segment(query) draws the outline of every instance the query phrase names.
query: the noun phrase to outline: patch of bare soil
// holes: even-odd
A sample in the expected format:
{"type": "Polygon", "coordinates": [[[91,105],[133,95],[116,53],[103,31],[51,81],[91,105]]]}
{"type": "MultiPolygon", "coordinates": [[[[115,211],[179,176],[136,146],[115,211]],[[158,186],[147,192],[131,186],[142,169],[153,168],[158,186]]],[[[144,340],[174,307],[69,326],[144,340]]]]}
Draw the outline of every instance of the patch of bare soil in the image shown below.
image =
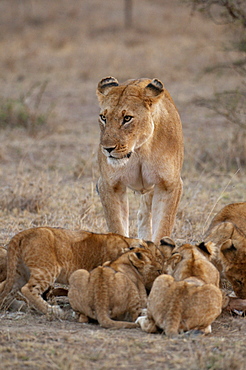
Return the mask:
{"type": "Polygon", "coordinates": [[[197,336],[189,336],[185,334],[173,339],[167,339],[163,334],[146,334],[139,329],[109,330],[101,328],[96,323],[82,324],[76,322],[71,318],[67,320],[54,320],[50,321],[45,317],[34,312],[24,313],[7,313],[1,316],[1,344],[0,355],[6,369],[20,368],[55,369],[76,369],[80,368],[93,369],[114,369],[118,368],[143,369],[148,369],[152,368],[159,369],[244,369],[246,352],[245,345],[245,337],[246,323],[244,319],[225,314],[213,324],[213,333],[205,337],[197,336]]]}
{"type": "MultiPolygon", "coordinates": [[[[44,114],[48,123],[35,131],[20,127],[0,129],[0,244],[4,245],[16,232],[29,227],[44,225],[65,227],[103,232],[107,230],[100,202],[95,190],[98,175],[97,150],[99,131],[97,120],[98,108],[95,92],[98,81],[109,74],[121,81],[131,78],[148,77],[161,79],[173,97],[180,112],[183,123],[185,144],[185,159],[183,173],[184,191],[172,237],[179,243],[200,241],[213,215],[225,204],[246,200],[246,172],[238,155],[238,144],[228,123],[222,118],[192,104],[195,97],[211,97],[214,92],[230,89],[238,85],[240,77],[232,73],[225,75],[204,74],[204,69],[212,65],[236,59],[240,56],[227,48],[233,26],[219,26],[197,14],[192,17],[190,9],[178,0],[133,0],[133,28],[124,29],[124,1],[76,0],[0,0],[0,64],[1,100],[7,98],[23,101],[33,115],[44,114]],[[239,166],[228,166],[228,158],[235,161],[239,166]]],[[[115,331],[102,329],[96,324],[81,324],[72,319],[70,307],[66,306],[69,314],[67,320],[52,319],[38,314],[31,310],[24,312],[1,312],[0,345],[1,368],[8,369],[166,369],[246,369],[246,349],[245,344],[246,318],[225,313],[213,323],[212,334],[205,337],[182,335],[172,340],[160,334],[145,334],[140,329],[115,331]]],[[[131,208],[130,229],[132,236],[136,235],[136,211],[139,199],[129,191],[131,208]]]]}

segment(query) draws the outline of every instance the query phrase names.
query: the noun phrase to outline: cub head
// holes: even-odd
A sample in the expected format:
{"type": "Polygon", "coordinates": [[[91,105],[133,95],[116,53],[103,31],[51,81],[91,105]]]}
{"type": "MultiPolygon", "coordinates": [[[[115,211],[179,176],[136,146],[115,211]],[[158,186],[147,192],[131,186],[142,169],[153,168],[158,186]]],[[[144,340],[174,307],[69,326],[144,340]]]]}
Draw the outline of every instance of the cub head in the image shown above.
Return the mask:
{"type": "Polygon", "coordinates": [[[173,276],[178,281],[186,279],[192,276],[197,278],[206,283],[211,283],[217,286],[219,285],[219,273],[215,266],[209,261],[211,254],[211,249],[203,243],[195,246],[188,244],[184,244],[174,249],[172,254],[166,262],[164,272],[169,274],[173,276]]]}
{"type": "Polygon", "coordinates": [[[114,77],[106,77],[99,82],[96,92],[101,110],[99,116],[99,123],[101,131],[100,143],[101,151],[107,158],[108,165],[119,166],[125,165],[133,154],[135,150],[142,146],[152,135],[154,130],[154,125],[152,115],[155,106],[164,93],[164,87],[161,81],[155,79],[151,80],[149,79],[129,80],[120,85],[114,77]]]}
{"type": "Polygon", "coordinates": [[[164,265],[166,261],[170,256],[175,246],[175,245],[173,241],[170,237],[165,237],[163,238],[162,238],[158,246],[153,243],[154,242],[148,241],[144,241],[141,246],[151,251],[154,257],[163,267],[164,269],[164,265]]]}
{"type": "Polygon", "coordinates": [[[238,240],[233,240],[229,239],[225,242],[221,246],[219,255],[221,259],[224,272],[225,275],[232,285],[234,291],[237,296],[242,299],[246,299],[246,238],[238,240]]]}
{"type": "Polygon", "coordinates": [[[153,283],[157,276],[159,276],[162,272],[162,266],[160,262],[158,261],[150,250],[146,250],[141,248],[136,248],[135,250],[131,251],[126,254],[130,265],[131,265],[133,269],[137,271],[137,272],[141,277],[146,289],[149,290],[151,289],[153,283]]]}
{"type": "Polygon", "coordinates": [[[125,251],[127,251],[131,250],[135,248],[141,248],[150,249],[154,254],[156,247],[154,243],[150,241],[146,241],[142,239],[132,238],[127,237],[120,235],[121,238],[124,239],[128,246],[128,250],[125,251]]]}

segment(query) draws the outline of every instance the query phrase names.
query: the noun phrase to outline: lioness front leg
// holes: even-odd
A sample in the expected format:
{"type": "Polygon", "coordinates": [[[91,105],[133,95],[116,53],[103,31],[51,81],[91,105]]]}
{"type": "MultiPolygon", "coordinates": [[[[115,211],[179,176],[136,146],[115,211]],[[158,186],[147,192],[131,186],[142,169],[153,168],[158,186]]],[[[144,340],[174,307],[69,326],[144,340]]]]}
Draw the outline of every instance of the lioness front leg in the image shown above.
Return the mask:
{"type": "Polygon", "coordinates": [[[140,200],[140,205],[138,213],[138,237],[145,240],[152,240],[152,211],[151,213],[153,194],[153,190],[151,190],[151,191],[145,194],[141,195],[140,200]]]}
{"type": "Polygon", "coordinates": [[[154,243],[158,244],[162,237],[166,236],[170,236],[172,231],[178,207],[182,193],[183,186],[182,181],[180,178],[179,182],[170,188],[166,188],[165,184],[155,185],[154,192],[152,204],[152,220],[153,234],[152,239],[154,243]]]}
{"type": "Polygon", "coordinates": [[[126,187],[120,184],[116,185],[117,186],[112,187],[105,182],[100,178],[98,182],[98,190],[101,201],[103,207],[106,220],[108,228],[110,232],[117,233],[125,236],[129,236],[129,220],[128,222],[129,211],[128,200],[126,191],[126,187]]]}

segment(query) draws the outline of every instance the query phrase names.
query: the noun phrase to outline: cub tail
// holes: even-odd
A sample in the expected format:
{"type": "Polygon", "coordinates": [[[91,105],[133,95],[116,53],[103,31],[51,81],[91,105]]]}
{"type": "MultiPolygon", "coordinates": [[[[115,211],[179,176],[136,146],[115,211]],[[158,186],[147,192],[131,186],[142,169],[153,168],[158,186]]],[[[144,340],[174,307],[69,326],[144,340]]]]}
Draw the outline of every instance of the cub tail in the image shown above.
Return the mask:
{"type": "Polygon", "coordinates": [[[112,329],[135,328],[139,325],[134,322],[115,321],[110,318],[110,304],[108,286],[105,281],[105,276],[107,273],[107,267],[100,266],[98,269],[98,283],[96,287],[94,292],[95,296],[95,307],[97,319],[100,325],[105,328],[112,329]]]}
{"type": "Polygon", "coordinates": [[[168,337],[172,337],[178,335],[182,314],[182,302],[180,299],[180,295],[176,293],[170,303],[169,308],[166,314],[165,322],[162,328],[163,330],[164,328],[165,333],[168,337]]]}

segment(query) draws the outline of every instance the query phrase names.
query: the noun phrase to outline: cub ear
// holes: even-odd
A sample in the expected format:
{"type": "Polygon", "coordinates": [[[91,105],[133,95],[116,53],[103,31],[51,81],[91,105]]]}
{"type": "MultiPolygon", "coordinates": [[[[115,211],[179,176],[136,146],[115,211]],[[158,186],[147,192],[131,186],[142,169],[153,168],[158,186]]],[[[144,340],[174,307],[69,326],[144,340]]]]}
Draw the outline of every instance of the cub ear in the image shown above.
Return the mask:
{"type": "Polygon", "coordinates": [[[115,86],[118,86],[119,84],[116,78],[112,77],[105,77],[107,78],[103,78],[98,84],[97,91],[97,95],[101,94],[106,95],[111,88],[115,86]]]}
{"type": "Polygon", "coordinates": [[[200,243],[200,244],[196,246],[199,250],[209,258],[215,253],[215,244],[212,242],[204,242],[200,243]]]}
{"type": "Polygon", "coordinates": [[[128,257],[130,261],[133,265],[134,266],[136,267],[143,264],[145,259],[143,253],[138,251],[139,252],[135,252],[129,253],[129,256],[128,257]]]}
{"type": "Polygon", "coordinates": [[[237,250],[234,245],[231,239],[229,239],[223,243],[220,249],[220,250],[224,257],[227,261],[232,261],[236,259],[237,257],[237,250]]]}
{"type": "Polygon", "coordinates": [[[178,263],[182,260],[182,256],[178,253],[175,253],[173,256],[168,259],[167,264],[169,266],[172,268],[173,271],[174,269],[178,263]]]}
{"type": "Polygon", "coordinates": [[[141,260],[143,259],[142,253],[138,252],[135,253],[138,259],[141,260]]]}
{"type": "Polygon", "coordinates": [[[166,236],[164,237],[160,240],[160,245],[163,246],[167,246],[173,248],[175,248],[176,244],[175,246],[175,243],[170,237],[166,236]]]}
{"type": "Polygon", "coordinates": [[[104,262],[102,266],[109,266],[111,262],[112,261],[108,261],[104,262]]]}
{"type": "Polygon", "coordinates": [[[176,246],[175,243],[170,237],[166,236],[160,240],[160,245],[159,243],[158,248],[164,256],[164,257],[169,258],[171,255],[173,251],[176,246]]]}

